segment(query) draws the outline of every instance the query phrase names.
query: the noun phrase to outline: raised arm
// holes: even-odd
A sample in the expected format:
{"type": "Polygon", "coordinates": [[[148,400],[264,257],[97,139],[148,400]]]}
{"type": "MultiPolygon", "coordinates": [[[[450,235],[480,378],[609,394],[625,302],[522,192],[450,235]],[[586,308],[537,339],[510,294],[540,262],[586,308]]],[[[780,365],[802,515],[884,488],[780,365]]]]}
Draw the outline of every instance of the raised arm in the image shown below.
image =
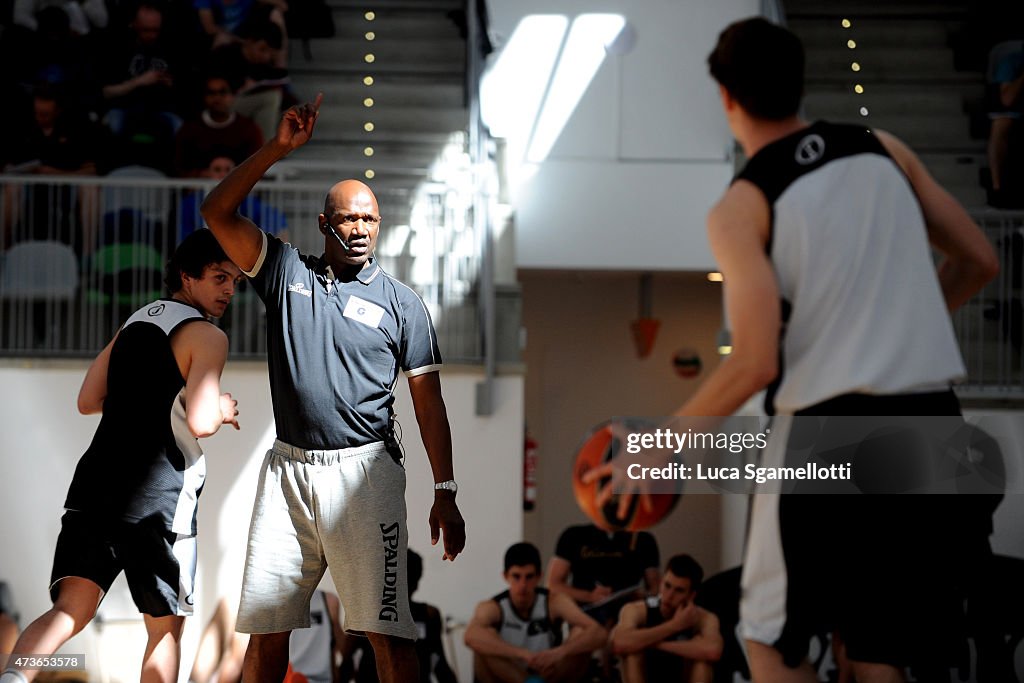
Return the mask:
{"type": "Polygon", "coordinates": [[[922,208],[930,242],[944,257],[938,269],[938,277],[947,306],[951,312],[962,305],[998,274],[999,264],[995,251],[982,231],[960,204],[934,180],[916,154],[899,139],[883,131],[875,131],[876,135],[907,176],[922,208]]]}
{"type": "Polygon", "coordinates": [[[229,258],[245,272],[251,272],[256,264],[262,249],[262,235],[260,230],[252,221],[238,214],[238,208],[270,167],[295,149],[308,142],[312,135],[322,99],[321,93],[313,103],[294,106],[285,112],[278,126],[277,134],[221,181],[207,196],[200,209],[201,214],[229,258]]]}
{"type": "MultiPolygon", "coordinates": [[[[421,436],[430,464],[435,483],[454,479],[452,459],[452,448],[450,427],[442,394],[438,372],[427,372],[408,378],[409,387],[421,436]]],[[[465,547],[465,523],[458,509],[453,491],[435,490],[435,498],[429,517],[432,544],[436,544],[443,531],[444,559],[453,560],[465,547]]]]}
{"type": "Polygon", "coordinates": [[[464,641],[467,647],[480,655],[503,657],[523,662],[528,660],[532,653],[527,649],[513,646],[502,639],[497,628],[501,620],[501,610],[497,603],[492,600],[487,600],[478,604],[464,635],[464,641]]]}

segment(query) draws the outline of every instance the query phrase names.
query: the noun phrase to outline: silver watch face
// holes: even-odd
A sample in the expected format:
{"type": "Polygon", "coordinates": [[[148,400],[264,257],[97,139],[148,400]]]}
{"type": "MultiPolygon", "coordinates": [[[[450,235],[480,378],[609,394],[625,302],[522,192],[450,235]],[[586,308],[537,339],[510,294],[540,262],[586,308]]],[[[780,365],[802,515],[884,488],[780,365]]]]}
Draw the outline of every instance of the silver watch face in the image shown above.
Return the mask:
{"type": "Polygon", "coordinates": [[[448,480],[450,481],[440,482],[435,484],[435,490],[447,490],[457,494],[458,487],[457,483],[452,480],[448,480]]]}

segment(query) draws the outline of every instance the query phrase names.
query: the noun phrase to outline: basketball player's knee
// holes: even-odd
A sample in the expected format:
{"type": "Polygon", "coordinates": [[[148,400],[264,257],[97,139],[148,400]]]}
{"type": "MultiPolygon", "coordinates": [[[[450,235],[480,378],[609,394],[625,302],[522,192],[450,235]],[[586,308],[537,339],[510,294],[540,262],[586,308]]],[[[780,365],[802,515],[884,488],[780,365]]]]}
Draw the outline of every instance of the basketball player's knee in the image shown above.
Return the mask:
{"type": "Polygon", "coordinates": [[[184,628],[185,617],[179,616],[166,616],[157,618],[146,616],[145,623],[148,637],[150,641],[158,641],[169,636],[175,641],[180,641],[184,628]]]}
{"type": "Polygon", "coordinates": [[[78,633],[92,620],[95,615],[97,605],[92,603],[82,601],[67,597],[62,597],[55,602],[51,611],[58,617],[69,623],[73,635],[78,633]]]}

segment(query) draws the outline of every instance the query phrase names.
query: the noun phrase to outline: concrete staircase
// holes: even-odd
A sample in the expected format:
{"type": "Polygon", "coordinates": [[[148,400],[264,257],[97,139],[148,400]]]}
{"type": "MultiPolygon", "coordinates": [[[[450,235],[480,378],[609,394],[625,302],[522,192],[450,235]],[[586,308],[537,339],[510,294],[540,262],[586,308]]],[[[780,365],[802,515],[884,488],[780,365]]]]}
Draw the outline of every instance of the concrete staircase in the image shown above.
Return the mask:
{"type": "Polygon", "coordinates": [[[986,165],[985,141],[971,139],[965,104],[984,95],[984,77],[981,72],[962,72],[954,69],[953,51],[948,45],[950,33],[960,27],[967,16],[967,0],[789,0],[785,3],[788,26],[802,38],[807,50],[807,95],[804,107],[808,118],[862,123],[892,132],[914,148],[940,183],[969,208],[985,206],[985,193],[979,182],[979,169],[986,165]],[[864,86],[862,95],[853,91],[856,84],[864,86]],[[858,73],[850,69],[853,61],[860,65],[858,73]],[[842,20],[850,20],[850,28],[844,28],[842,20]],[[855,41],[855,48],[848,47],[849,40],[855,41]]]}
{"type": "Polygon", "coordinates": [[[366,180],[376,192],[390,225],[407,223],[416,187],[428,179],[431,166],[454,136],[464,136],[469,118],[465,100],[465,42],[450,14],[462,8],[462,0],[329,0],[337,33],[331,39],[315,39],[308,42],[308,53],[301,41],[292,41],[290,67],[294,92],[304,101],[323,91],[324,100],[314,139],[291,156],[286,167],[289,177],[323,183],[325,190],[333,182],[350,176],[366,180]]]}

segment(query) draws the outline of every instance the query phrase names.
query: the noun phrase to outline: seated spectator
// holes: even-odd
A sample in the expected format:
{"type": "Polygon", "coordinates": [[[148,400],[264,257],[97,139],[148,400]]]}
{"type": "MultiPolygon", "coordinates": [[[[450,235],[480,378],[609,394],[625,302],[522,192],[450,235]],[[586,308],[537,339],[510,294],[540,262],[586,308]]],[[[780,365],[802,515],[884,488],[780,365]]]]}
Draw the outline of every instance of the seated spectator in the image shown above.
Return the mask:
{"type": "Polygon", "coordinates": [[[591,653],[604,646],[608,631],[586,614],[564,593],[550,593],[539,586],[542,560],[536,547],[528,543],[516,543],[509,548],[504,557],[504,577],[510,589],[490,599],[479,603],[465,634],[465,643],[474,653],[474,675],[480,683],[521,683],[525,681],[541,680],[547,683],[560,683],[581,680],[587,672],[591,653]],[[568,638],[562,642],[562,623],[567,623],[570,629],[568,638]]]}
{"type": "Polygon", "coordinates": [[[723,644],[717,617],[712,613],[696,605],[694,601],[703,576],[703,570],[691,556],[683,554],[671,557],[666,568],[659,594],[624,605],[611,635],[611,648],[623,658],[623,679],[625,683],[710,683],[713,665],[722,656],[723,644]]]}
{"type": "Polygon", "coordinates": [[[175,173],[181,177],[202,177],[207,174],[210,159],[217,157],[227,157],[237,165],[257,151],[263,145],[263,136],[258,126],[249,118],[233,111],[235,100],[235,89],[229,79],[212,74],[205,79],[203,102],[205,107],[197,118],[187,121],[178,132],[175,142],[175,173]]]}
{"type": "Polygon", "coordinates": [[[95,175],[99,141],[96,127],[86,119],[65,111],[54,92],[47,89],[39,89],[33,96],[31,120],[16,128],[17,133],[5,140],[0,153],[5,172],[31,173],[53,175],[95,175]]]}
{"type": "Polygon", "coordinates": [[[69,19],[71,29],[76,35],[83,36],[89,34],[92,29],[105,29],[109,19],[106,5],[103,0],[13,0],[13,22],[35,32],[39,27],[37,16],[40,11],[50,7],[60,7],[65,11],[69,19]]]}
{"type": "Polygon", "coordinates": [[[996,65],[992,80],[997,89],[996,95],[997,99],[995,110],[990,116],[992,120],[988,148],[989,161],[993,194],[991,203],[997,206],[1019,206],[1022,202],[1021,196],[1024,192],[1024,125],[1021,117],[1024,112],[1024,49],[1018,47],[1002,57],[996,65]]]}
{"type": "Polygon", "coordinates": [[[566,593],[604,626],[613,624],[620,607],[626,602],[657,591],[659,580],[659,555],[656,539],[648,532],[608,532],[592,524],[567,527],[558,540],[554,556],[549,564],[547,581],[550,591],[566,593]]]}
{"type": "MultiPolygon", "coordinates": [[[[238,34],[242,25],[251,18],[268,19],[280,27],[286,40],[285,20],[284,16],[288,9],[288,4],[283,0],[193,0],[193,5],[196,11],[202,29],[211,38],[211,47],[215,49],[239,40],[238,34]]],[[[285,67],[287,50],[285,45],[281,52],[285,59],[277,62],[278,66],[285,67]]]]}
{"type": "MultiPolygon", "coordinates": [[[[458,683],[455,676],[447,661],[442,642],[443,627],[440,611],[432,605],[411,600],[412,595],[416,592],[423,570],[422,556],[409,548],[407,566],[411,613],[418,632],[416,651],[419,662],[419,683],[458,683]]],[[[347,635],[343,653],[341,672],[341,683],[377,683],[378,679],[375,656],[367,638],[347,635]],[[356,668],[356,652],[360,652],[356,668]]]]}
{"type": "MultiPolygon", "coordinates": [[[[40,88],[33,97],[31,118],[14,128],[18,132],[9,136],[0,147],[0,165],[6,173],[53,175],[96,175],[96,160],[99,153],[100,136],[96,126],[83,117],[66,112],[52,91],[40,88]]],[[[76,188],[66,185],[31,185],[27,191],[22,185],[9,183],[4,186],[4,245],[25,239],[57,239],[84,251],[92,244],[96,227],[95,215],[97,188],[92,186],[76,188]]]]}
{"type": "Polygon", "coordinates": [[[219,47],[212,52],[209,59],[209,72],[224,74],[231,83],[240,83],[234,110],[253,119],[261,129],[265,140],[275,136],[284,98],[283,87],[288,81],[287,70],[277,65],[277,60],[283,44],[283,33],[280,27],[268,20],[253,19],[244,23],[239,30],[240,41],[219,47]]]}
{"type": "Polygon", "coordinates": [[[18,107],[27,103],[36,88],[43,86],[60,91],[68,109],[83,114],[96,111],[99,104],[99,94],[92,55],[86,40],[72,31],[67,12],[61,6],[46,6],[35,15],[38,30],[33,33],[21,27],[13,27],[5,33],[0,57],[5,65],[4,74],[10,79],[7,93],[15,98],[8,100],[8,106],[18,107]]]}
{"type": "MultiPolygon", "coordinates": [[[[284,213],[262,201],[255,193],[250,193],[239,207],[240,214],[251,219],[259,225],[268,233],[276,236],[284,242],[288,242],[287,220],[284,213]]],[[[203,198],[193,191],[183,196],[179,208],[178,220],[180,240],[197,229],[204,228],[199,210],[203,198]]],[[[235,163],[228,157],[216,157],[209,162],[206,169],[199,176],[219,180],[227,176],[235,167],[235,163]]]]}
{"type": "Polygon", "coordinates": [[[170,141],[182,123],[177,111],[179,99],[175,87],[177,72],[184,60],[163,30],[164,15],[161,8],[148,0],[143,0],[136,9],[127,34],[117,39],[103,57],[101,69],[102,94],[108,110],[103,120],[115,135],[128,137],[134,135],[165,137],[170,141]]]}

